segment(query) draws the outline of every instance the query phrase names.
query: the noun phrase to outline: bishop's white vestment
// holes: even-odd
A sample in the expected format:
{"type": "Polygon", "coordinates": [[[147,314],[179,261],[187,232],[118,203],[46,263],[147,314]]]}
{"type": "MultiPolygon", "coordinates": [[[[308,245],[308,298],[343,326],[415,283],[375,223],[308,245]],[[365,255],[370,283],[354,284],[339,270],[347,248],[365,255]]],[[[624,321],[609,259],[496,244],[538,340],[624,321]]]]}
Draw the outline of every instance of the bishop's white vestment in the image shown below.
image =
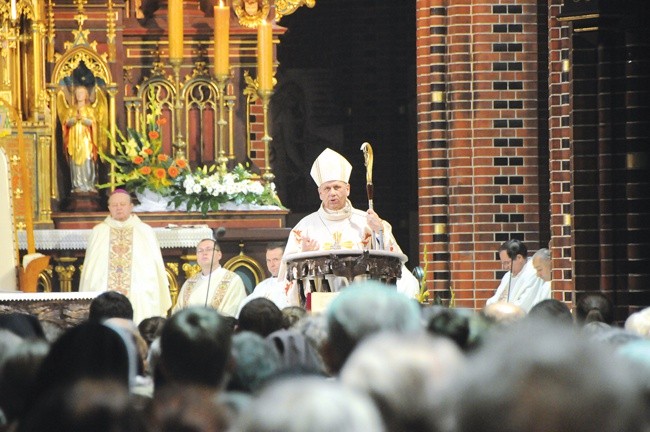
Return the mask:
{"type": "MultiPolygon", "coordinates": [[[[403,253],[392,234],[392,228],[389,223],[383,220],[383,231],[374,233],[367,222],[367,213],[361,210],[354,209],[348,199],[345,207],[339,211],[330,211],[321,206],[318,211],[304,217],[291,231],[284,251],[283,260],[278,277],[281,281],[286,279],[286,264],[285,260],[288,255],[302,252],[302,237],[308,237],[317,241],[320,251],[337,250],[380,250],[403,253]]],[[[397,280],[397,290],[413,299],[419,291],[419,283],[403,264],[401,278],[397,280]]],[[[289,304],[294,305],[299,305],[298,284],[286,282],[285,289],[289,304]]]]}

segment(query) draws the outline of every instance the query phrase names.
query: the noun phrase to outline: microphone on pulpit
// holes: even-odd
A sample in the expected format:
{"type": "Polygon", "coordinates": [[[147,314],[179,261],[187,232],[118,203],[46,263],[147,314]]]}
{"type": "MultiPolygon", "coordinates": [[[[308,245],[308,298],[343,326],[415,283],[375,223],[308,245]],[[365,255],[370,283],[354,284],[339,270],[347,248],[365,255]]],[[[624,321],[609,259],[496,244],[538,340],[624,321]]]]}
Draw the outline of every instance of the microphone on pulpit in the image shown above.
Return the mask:
{"type": "Polygon", "coordinates": [[[214,230],[214,237],[217,239],[224,237],[226,232],[226,228],[222,226],[215,229],[214,230]]]}
{"type": "Polygon", "coordinates": [[[213,242],[213,248],[212,250],[210,266],[208,280],[206,291],[205,303],[204,306],[207,307],[210,289],[211,277],[213,269],[214,260],[214,256],[217,245],[216,239],[221,238],[225,235],[226,229],[223,227],[217,227],[213,232],[214,237],[213,242]]]}

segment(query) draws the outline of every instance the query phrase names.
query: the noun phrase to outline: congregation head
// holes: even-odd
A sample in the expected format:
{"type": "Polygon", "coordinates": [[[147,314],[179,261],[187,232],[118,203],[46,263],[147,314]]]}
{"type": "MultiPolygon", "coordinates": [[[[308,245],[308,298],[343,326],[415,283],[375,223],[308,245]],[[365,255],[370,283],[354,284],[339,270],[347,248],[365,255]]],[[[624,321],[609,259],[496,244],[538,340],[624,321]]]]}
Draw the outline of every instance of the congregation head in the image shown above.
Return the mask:
{"type": "Polygon", "coordinates": [[[30,338],[45,339],[45,334],[42,326],[39,320],[34,316],[26,313],[18,312],[11,312],[9,313],[4,313],[0,314],[0,329],[4,329],[13,333],[21,338],[30,338]]]}
{"type": "Polygon", "coordinates": [[[226,367],[230,359],[231,349],[232,328],[224,318],[213,308],[195,306],[181,310],[170,317],[163,328],[161,335],[161,353],[158,364],[164,383],[177,383],[201,385],[217,388],[221,385],[226,372],[226,367]]]}
{"type": "Polygon", "coordinates": [[[526,311],[516,304],[505,302],[497,302],[485,306],[481,312],[482,316],[491,323],[495,323],[503,325],[518,321],[526,316],[526,311]]]}
{"type": "Polygon", "coordinates": [[[644,388],[625,361],[606,346],[592,341],[566,326],[559,326],[546,321],[522,320],[494,334],[473,357],[454,387],[456,396],[452,396],[456,413],[457,431],[512,432],[541,431],[572,432],[590,432],[596,430],[604,432],[624,431],[629,432],[644,430],[644,388]]]}
{"type": "Polygon", "coordinates": [[[573,325],[573,317],[569,308],[565,303],[555,299],[546,299],[534,305],[528,313],[528,317],[531,318],[543,319],[555,321],[562,324],[573,325]]]}
{"type": "Polygon", "coordinates": [[[125,432],[136,432],[144,430],[145,425],[140,414],[135,408],[127,387],[122,381],[107,378],[84,378],[76,381],[66,382],[49,390],[40,398],[39,403],[19,422],[17,432],[39,432],[43,431],[60,432],[112,432],[116,431],[125,432]]]}
{"type": "Polygon", "coordinates": [[[582,325],[594,322],[600,322],[606,324],[612,324],[614,320],[614,308],[610,298],[599,292],[590,292],[579,297],[574,310],[576,321],[582,325]]]}
{"type": "Polygon", "coordinates": [[[300,377],[278,381],[267,387],[249,406],[241,415],[233,430],[240,432],[307,432],[353,432],[366,431],[381,432],[385,430],[379,411],[367,395],[351,389],[336,381],[330,381],[317,377],[300,377]],[[291,407],[291,409],[280,409],[280,407],[291,407]]]}
{"type": "Polygon", "coordinates": [[[91,301],[89,312],[89,321],[100,323],[105,320],[111,318],[121,318],[129,320],[132,320],[134,316],[133,308],[130,300],[123,294],[116,291],[110,290],[101,293],[91,301]]]}
{"type": "Polygon", "coordinates": [[[0,352],[4,352],[4,360],[0,354],[0,413],[4,414],[6,421],[10,423],[15,421],[24,415],[28,400],[36,384],[37,374],[41,364],[49,350],[49,344],[44,339],[32,338],[22,340],[11,347],[3,347],[0,342],[0,352]]]}
{"type": "Polygon", "coordinates": [[[282,367],[280,356],[277,351],[271,343],[258,334],[250,331],[243,331],[233,335],[232,348],[234,367],[227,388],[231,391],[239,391],[247,393],[253,393],[259,391],[282,367]]]}
{"type": "Polygon", "coordinates": [[[388,432],[431,432],[442,431],[446,423],[443,402],[455,377],[461,372],[465,364],[465,357],[455,343],[443,337],[436,337],[423,333],[406,335],[392,332],[383,332],[371,336],[361,342],[351,355],[341,371],[340,378],[343,383],[370,396],[379,408],[388,432]]]}
{"type": "Polygon", "coordinates": [[[237,327],[238,331],[251,331],[265,337],[279,329],[283,328],[283,316],[281,310],[271,301],[266,298],[255,298],[244,305],[239,314],[237,327]]]}
{"type": "Polygon", "coordinates": [[[128,349],[123,338],[114,330],[102,324],[91,322],[85,322],[67,330],[54,342],[40,365],[34,387],[29,399],[29,405],[33,404],[56,388],[69,385],[84,379],[110,380],[127,387],[129,386],[131,372],[128,349]]]}
{"type": "Polygon", "coordinates": [[[625,322],[624,326],[626,330],[633,332],[646,338],[650,338],[650,308],[645,308],[637,312],[632,313],[625,322]]]}
{"type": "Polygon", "coordinates": [[[161,317],[149,317],[141,321],[138,325],[138,329],[140,334],[147,344],[149,347],[154,340],[160,336],[161,332],[167,318],[161,317]]]}
{"type": "Polygon", "coordinates": [[[327,339],[323,347],[323,358],[331,373],[337,373],[343,365],[349,355],[360,341],[369,335],[382,331],[395,331],[405,333],[421,331],[419,307],[416,302],[397,292],[394,286],[389,286],[376,281],[365,281],[351,284],[338,295],[327,308],[327,339]]]}

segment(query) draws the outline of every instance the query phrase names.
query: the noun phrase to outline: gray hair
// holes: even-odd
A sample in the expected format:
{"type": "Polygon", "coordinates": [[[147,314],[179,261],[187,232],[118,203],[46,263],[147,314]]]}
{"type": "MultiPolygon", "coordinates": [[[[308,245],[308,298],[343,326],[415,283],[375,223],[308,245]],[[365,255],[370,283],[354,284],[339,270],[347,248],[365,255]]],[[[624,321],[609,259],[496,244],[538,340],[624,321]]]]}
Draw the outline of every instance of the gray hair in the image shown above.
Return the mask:
{"type": "Polygon", "coordinates": [[[442,429],[446,411],[442,405],[442,398],[447,392],[452,379],[458,375],[465,363],[465,358],[457,346],[450,340],[431,336],[425,333],[414,335],[402,335],[394,333],[381,333],[364,340],[354,351],[341,371],[340,377],[342,382],[371,396],[380,408],[388,431],[421,431],[434,432],[442,429]]]}
{"type": "Polygon", "coordinates": [[[634,313],[629,316],[625,322],[625,329],[629,331],[633,332],[646,338],[650,338],[650,308],[646,308],[642,310],[634,313]]]}
{"type": "Polygon", "coordinates": [[[392,331],[402,333],[410,333],[422,331],[419,307],[415,301],[396,291],[396,288],[374,281],[365,281],[352,284],[344,289],[331,303],[326,312],[328,324],[328,343],[331,353],[335,356],[326,361],[332,372],[337,372],[358,343],[367,336],[384,331],[392,331]]]}
{"type": "Polygon", "coordinates": [[[385,430],[378,410],[367,396],[345,387],[339,382],[313,377],[303,377],[279,381],[266,388],[257,399],[253,401],[246,411],[242,413],[233,430],[237,432],[306,432],[351,432],[366,431],[381,432],[385,430]]]}
{"type": "Polygon", "coordinates": [[[533,256],[533,260],[536,256],[537,257],[545,262],[549,262],[552,258],[550,250],[546,248],[541,248],[543,249],[539,249],[533,256]]]}
{"type": "Polygon", "coordinates": [[[642,432],[648,419],[639,413],[644,413],[643,381],[634,369],[608,347],[579,335],[569,328],[556,326],[549,323],[524,320],[496,334],[472,360],[465,370],[465,378],[452,387],[457,390],[456,419],[458,432],[480,431],[487,432],[515,432],[539,430],[551,430],[557,432],[590,432],[596,430],[603,432],[642,432]]]}

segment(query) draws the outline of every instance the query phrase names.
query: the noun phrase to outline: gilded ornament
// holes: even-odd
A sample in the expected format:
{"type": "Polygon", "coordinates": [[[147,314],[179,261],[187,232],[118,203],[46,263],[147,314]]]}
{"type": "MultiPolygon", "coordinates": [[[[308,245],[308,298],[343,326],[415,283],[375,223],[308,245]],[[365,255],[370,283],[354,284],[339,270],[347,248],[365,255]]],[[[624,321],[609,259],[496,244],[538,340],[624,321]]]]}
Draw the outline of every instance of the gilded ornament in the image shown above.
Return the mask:
{"type": "Polygon", "coordinates": [[[276,20],[280,20],[284,16],[289,15],[293,13],[300,7],[304,5],[310,8],[314,8],[316,1],[314,0],[276,0],[274,5],[275,5],[276,20]]]}
{"type": "Polygon", "coordinates": [[[250,28],[257,28],[261,22],[267,19],[269,14],[270,8],[269,0],[233,0],[233,8],[238,19],[240,25],[250,28]]]}

